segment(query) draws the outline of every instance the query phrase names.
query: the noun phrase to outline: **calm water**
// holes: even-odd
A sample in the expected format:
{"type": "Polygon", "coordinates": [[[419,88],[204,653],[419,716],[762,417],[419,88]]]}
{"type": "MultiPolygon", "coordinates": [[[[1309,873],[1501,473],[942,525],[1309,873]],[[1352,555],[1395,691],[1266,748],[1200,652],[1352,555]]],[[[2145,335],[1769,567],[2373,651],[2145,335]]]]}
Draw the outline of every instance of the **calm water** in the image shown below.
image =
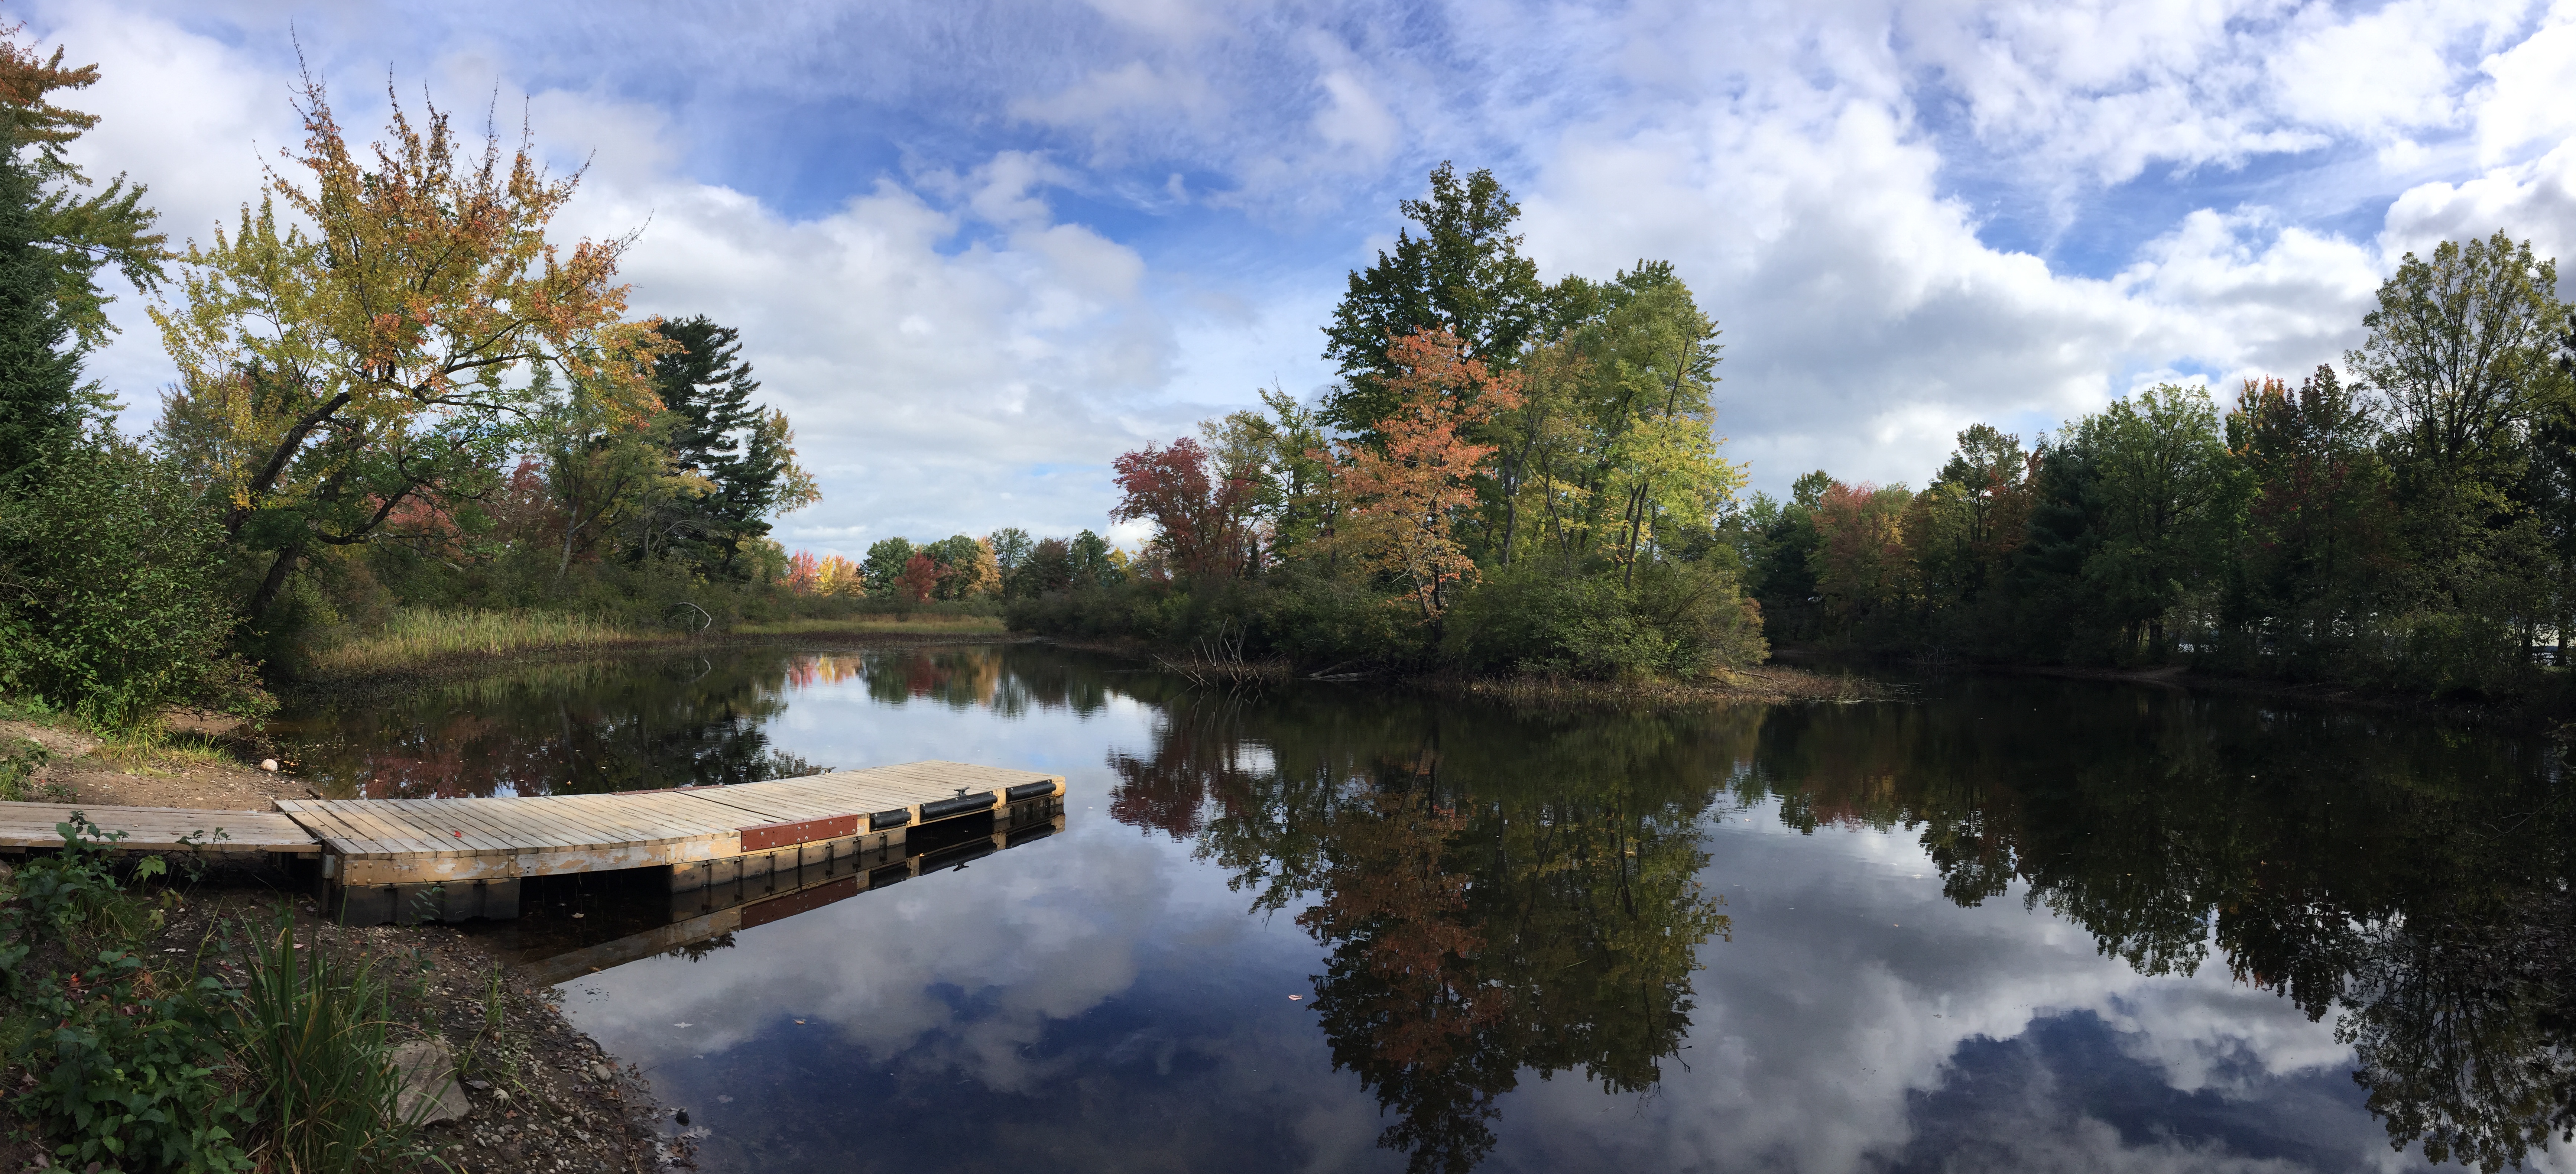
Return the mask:
{"type": "MultiPolygon", "coordinates": [[[[1065,831],[949,870],[566,982],[570,1016],[690,1113],[706,1170],[1457,1170],[2412,1169],[2446,1152],[2564,1171],[2576,1076],[2576,967],[2568,956],[2576,808],[2556,754],[2541,743],[2370,714],[2127,686],[1973,678],[1923,683],[1903,701],[1644,716],[1538,715],[1345,686],[1227,699],[1121,663],[1014,645],[832,654],[763,650],[538,672],[295,720],[304,773],[371,796],[592,791],[743,780],[786,770],[951,758],[1065,774],[1065,831]]],[[[598,883],[539,896],[521,923],[482,931],[532,958],[659,921],[651,896],[598,883]]]]}

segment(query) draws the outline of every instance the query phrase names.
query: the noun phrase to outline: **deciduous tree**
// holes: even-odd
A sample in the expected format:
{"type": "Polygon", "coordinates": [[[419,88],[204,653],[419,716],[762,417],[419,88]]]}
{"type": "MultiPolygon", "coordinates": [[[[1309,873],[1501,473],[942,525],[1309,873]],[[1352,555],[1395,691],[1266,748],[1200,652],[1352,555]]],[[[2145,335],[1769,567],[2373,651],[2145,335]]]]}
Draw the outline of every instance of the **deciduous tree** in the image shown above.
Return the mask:
{"type": "Polygon", "coordinates": [[[580,178],[546,176],[526,136],[507,152],[496,134],[469,152],[435,105],[418,124],[396,100],[386,138],[364,156],[349,146],[320,81],[307,76],[298,103],[307,139],[290,161],[302,178],[272,169],[267,194],[209,244],[190,243],[177,296],[151,311],[182,379],[166,411],[169,441],[204,445],[196,459],[212,473],[230,534],[267,558],[246,610],[259,618],[309,550],[364,543],[406,499],[467,469],[489,469],[529,436],[544,405],[572,396],[640,429],[657,409],[649,365],[664,345],[645,325],[626,320],[626,288],[614,281],[624,239],[557,247],[546,234],[580,178]]]}

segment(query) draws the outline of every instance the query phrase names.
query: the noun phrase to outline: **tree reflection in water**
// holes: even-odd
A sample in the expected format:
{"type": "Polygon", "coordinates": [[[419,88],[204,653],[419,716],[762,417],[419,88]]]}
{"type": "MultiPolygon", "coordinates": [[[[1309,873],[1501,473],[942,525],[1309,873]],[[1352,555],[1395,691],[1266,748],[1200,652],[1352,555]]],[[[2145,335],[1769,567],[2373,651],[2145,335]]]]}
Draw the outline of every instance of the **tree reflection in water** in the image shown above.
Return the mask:
{"type": "Polygon", "coordinates": [[[1057,705],[1088,713],[1107,702],[1097,674],[1049,674],[1040,682],[1006,674],[996,648],[935,648],[894,648],[798,653],[769,649],[717,649],[707,654],[549,664],[392,695],[308,698],[277,730],[297,747],[298,773],[338,795],[392,798],[592,793],[743,782],[806,773],[835,763],[811,763],[774,749],[764,727],[785,711],[792,692],[848,683],[882,704],[930,702],[954,709],[986,707],[1010,714],[1032,705],[1057,705]]]}
{"type": "Polygon", "coordinates": [[[1336,1064],[1358,1074],[1394,1121],[1380,1138],[1423,1170],[1465,1170],[1492,1146],[1495,1103],[1520,1077],[1580,1070],[1613,1093],[1651,1088],[1688,1033],[1694,950],[1729,923],[1697,885],[1706,813],[1774,802],[1789,825],[1916,831],[1953,902],[1972,907],[2022,884],[2026,901],[2084,927],[2102,950],[2146,974],[2190,973],[2216,948],[2236,977],[2336,1021],[2393,1144],[2421,1141],[2428,1156],[2501,1170],[2576,1128],[2576,907],[2570,899],[2576,820],[2558,754],[2540,743],[2385,715],[2129,688],[1976,680],[1938,684],[1922,703],[1518,717],[1433,698],[1293,691],[1246,701],[1137,685],[1165,714],[1150,755],[1112,755],[1117,818],[1192,841],[1264,910],[1307,902],[1298,920],[1329,951],[1317,1008],[1336,1064]]]}
{"type": "Polygon", "coordinates": [[[744,781],[791,768],[764,733],[798,690],[853,686],[880,704],[1095,713],[1122,694],[1160,712],[1149,752],[1111,755],[1116,819],[1194,845],[1258,911],[1286,911],[1327,950],[1315,1008],[1335,1064],[1358,1075],[1391,1120],[1381,1138],[1420,1170],[1464,1171],[1494,1147],[1498,1100],[1524,1079],[1576,1073],[1615,1094],[1651,1090],[1688,1040],[1697,952],[1730,929],[1721,898],[1700,889],[1710,815],[1764,804],[1804,832],[1841,825],[1915,834],[1953,902],[1969,907],[2020,890],[2142,973],[2190,972],[2217,956],[2237,978],[2335,1020],[2391,1141],[2495,1171],[2576,1129],[2576,803],[2558,750],[2539,741],[2373,713],[2091,683],[1972,679],[1931,684],[1918,702],[1666,713],[1523,713],[1413,694],[1316,687],[1231,699],[1042,647],[763,651],[554,666],[300,715],[284,732],[304,745],[304,774],[371,795],[557,793],[744,781]]]}
{"type": "Polygon", "coordinates": [[[1263,911],[1306,902],[1296,920],[1329,950],[1315,1007],[1337,1067],[1357,1073],[1392,1119],[1379,1144],[1407,1152],[1413,1170],[1463,1171],[1494,1146],[1495,1102],[1529,1070],[1542,1079],[1577,1070],[1612,1093],[1649,1090],[1687,1037],[1696,949],[1729,923],[1695,878],[1707,861],[1699,832],[1760,720],[1752,710],[1674,718],[1595,717],[1535,721],[1423,699],[1288,694],[1251,701],[1175,692],[1153,697],[1165,715],[1151,756],[1112,755],[1114,816],[1196,842],[1263,911]]]}

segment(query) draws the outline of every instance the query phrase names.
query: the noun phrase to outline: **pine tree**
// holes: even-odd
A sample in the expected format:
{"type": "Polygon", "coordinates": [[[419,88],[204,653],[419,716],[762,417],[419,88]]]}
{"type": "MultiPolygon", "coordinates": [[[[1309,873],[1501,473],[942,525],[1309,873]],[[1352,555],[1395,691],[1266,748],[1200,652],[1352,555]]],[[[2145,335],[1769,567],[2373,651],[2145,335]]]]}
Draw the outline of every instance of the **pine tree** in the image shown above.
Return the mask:
{"type": "Polygon", "coordinates": [[[72,344],[72,327],[57,303],[57,266],[44,242],[39,179],[18,152],[0,141],[0,478],[7,478],[45,457],[63,452],[79,440],[80,427],[93,405],[79,381],[80,349],[72,344]]]}
{"type": "Polygon", "coordinates": [[[738,579],[746,569],[740,555],[744,546],[769,534],[768,517],[808,504],[817,497],[811,478],[795,464],[792,432],[783,413],[758,409],[750,398],[761,386],[740,356],[739,332],[702,316],[662,323],[658,331],[680,347],[656,359],[655,382],[665,410],[674,416],[670,444],[676,472],[704,477],[712,489],[688,504],[675,530],[692,536],[687,546],[703,571],[738,579]]]}

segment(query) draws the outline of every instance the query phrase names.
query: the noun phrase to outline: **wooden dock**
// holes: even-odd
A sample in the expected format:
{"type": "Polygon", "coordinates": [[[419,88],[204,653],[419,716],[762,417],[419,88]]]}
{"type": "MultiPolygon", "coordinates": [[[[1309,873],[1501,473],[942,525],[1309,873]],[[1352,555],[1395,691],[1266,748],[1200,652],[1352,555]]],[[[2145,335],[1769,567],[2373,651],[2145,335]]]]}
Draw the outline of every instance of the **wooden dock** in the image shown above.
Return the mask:
{"type": "Polygon", "coordinates": [[[1065,825],[1061,799],[1043,798],[1016,803],[994,818],[991,833],[906,857],[899,851],[886,858],[846,858],[670,895],[668,920],[645,929],[568,949],[557,947],[503,951],[517,972],[545,986],[703,943],[723,935],[757,927],[933,873],[945,871],[1062,831],[1065,825]]]}
{"type": "Polygon", "coordinates": [[[669,868],[672,892],[689,892],[816,866],[873,867],[907,858],[906,837],[925,824],[1006,813],[1013,805],[1061,799],[1062,777],[949,762],[924,762],[745,784],[620,793],[492,798],[278,801],[279,814],[0,803],[0,850],[61,846],[53,826],[80,809],[109,832],[127,832],[117,848],[148,851],[266,851],[319,857],[321,878],[337,913],[353,924],[516,916],[521,878],[641,868],[669,868]]]}

